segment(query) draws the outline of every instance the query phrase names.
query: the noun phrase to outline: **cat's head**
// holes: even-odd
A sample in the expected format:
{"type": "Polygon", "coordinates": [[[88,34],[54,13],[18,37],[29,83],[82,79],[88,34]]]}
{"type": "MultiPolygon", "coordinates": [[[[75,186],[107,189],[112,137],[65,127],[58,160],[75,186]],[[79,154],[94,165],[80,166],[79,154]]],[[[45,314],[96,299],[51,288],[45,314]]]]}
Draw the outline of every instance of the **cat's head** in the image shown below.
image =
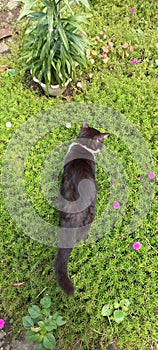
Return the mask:
{"type": "Polygon", "coordinates": [[[106,133],[102,133],[96,129],[89,127],[88,123],[84,121],[81,129],[79,134],[77,138],[77,141],[81,144],[86,146],[91,149],[95,151],[98,151],[102,149],[104,141],[104,140],[110,135],[106,133]]]}

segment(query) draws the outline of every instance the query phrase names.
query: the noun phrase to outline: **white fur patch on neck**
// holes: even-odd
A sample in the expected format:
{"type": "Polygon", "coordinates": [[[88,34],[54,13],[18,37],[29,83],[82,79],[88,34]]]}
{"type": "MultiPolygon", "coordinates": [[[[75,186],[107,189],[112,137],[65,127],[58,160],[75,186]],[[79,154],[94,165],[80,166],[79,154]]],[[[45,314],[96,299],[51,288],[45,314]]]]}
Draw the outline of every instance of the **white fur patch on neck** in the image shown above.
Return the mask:
{"type": "Polygon", "coordinates": [[[80,145],[80,146],[88,151],[93,154],[101,152],[100,151],[100,149],[94,150],[91,149],[86,146],[79,143],[77,144],[80,145]]]}
{"type": "Polygon", "coordinates": [[[66,155],[67,156],[73,146],[78,145],[90,152],[92,154],[99,153],[101,150],[100,149],[94,150],[91,149],[86,146],[79,143],[73,142],[69,147],[68,151],[66,155]]]}

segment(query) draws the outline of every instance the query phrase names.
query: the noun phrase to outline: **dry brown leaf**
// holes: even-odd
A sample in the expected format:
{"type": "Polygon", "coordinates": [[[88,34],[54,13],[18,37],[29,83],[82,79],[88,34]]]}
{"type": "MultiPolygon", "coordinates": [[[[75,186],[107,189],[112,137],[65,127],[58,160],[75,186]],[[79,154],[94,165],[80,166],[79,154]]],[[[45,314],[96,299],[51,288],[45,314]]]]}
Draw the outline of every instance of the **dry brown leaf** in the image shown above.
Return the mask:
{"type": "Polygon", "coordinates": [[[13,286],[17,288],[22,286],[26,284],[26,282],[20,282],[18,283],[14,283],[13,286]]]}

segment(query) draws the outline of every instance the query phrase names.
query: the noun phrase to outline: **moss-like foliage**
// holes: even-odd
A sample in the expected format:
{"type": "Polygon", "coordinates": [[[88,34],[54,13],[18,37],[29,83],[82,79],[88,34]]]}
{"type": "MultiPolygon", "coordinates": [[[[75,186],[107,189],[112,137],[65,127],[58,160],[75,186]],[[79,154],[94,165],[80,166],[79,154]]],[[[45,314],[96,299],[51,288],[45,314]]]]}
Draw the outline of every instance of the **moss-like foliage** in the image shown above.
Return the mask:
{"type": "MultiPolygon", "coordinates": [[[[46,111],[65,106],[67,113],[58,115],[52,127],[32,145],[24,165],[24,186],[33,209],[47,224],[58,225],[58,210],[52,205],[50,191],[53,187],[55,192],[60,179],[59,163],[55,162],[53,168],[52,151],[61,162],[67,147],[78,134],[82,122],[87,116],[92,126],[96,116],[96,106],[110,109],[130,122],[142,137],[152,158],[152,168],[149,169],[148,154],[144,155],[144,169],[141,175],[139,165],[134,156],[129,146],[119,134],[114,132],[114,125],[110,125],[111,135],[106,144],[109,151],[105,153],[108,160],[99,155],[97,170],[98,193],[97,206],[97,220],[105,213],[109,203],[109,197],[113,201],[121,202],[121,212],[110,206],[117,218],[116,225],[107,232],[105,223],[94,228],[94,233],[98,228],[98,239],[92,240],[87,244],[75,247],[70,258],[69,273],[76,287],[75,297],[68,299],[57,286],[54,277],[53,263],[57,247],[45,245],[26,234],[22,227],[17,225],[8,211],[3,192],[1,195],[2,204],[0,254],[1,258],[0,287],[1,313],[4,319],[12,320],[12,326],[15,335],[23,329],[21,320],[30,304],[38,304],[41,297],[48,293],[52,301],[52,313],[58,310],[67,322],[56,334],[58,348],[67,349],[75,348],[80,349],[106,349],[106,345],[115,341],[119,344],[121,350],[156,349],[157,335],[156,321],[157,277],[157,262],[156,215],[155,180],[148,177],[150,171],[156,173],[155,165],[156,151],[157,97],[156,71],[157,61],[156,57],[157,45],[156,34],[155,1],[142,1],[130,3],[126,0],[120,1],[104,2],[100,0],[92,0],[91,5],[92,16],[88,30],[92,46],[88,53],[90,60],[90,65],[87,71],[78,73],[78,80],[82,85],[82,89],[74,88],[72,101],[68,100],[73,112],[69,115],[65,103],[60,96],[56,99],[40,96],[29,88],[24,77],[20,76],[21,66],[19,62],[18,44],[12,47],[12,53],[0,59],[0,67],[4,64],[15,71],[6,71],[0,74],[1,152],[5,160],[10,141],[26,122],[46,111]],[[144,185],[142,181],[146,169],[146,179],[151,187],[152,198],[149,209],[139,226],[134,230],[128,230],[134,210],[139,202],[139,196],[144,185]],[[113,335],[108,320],[102,316],[101,311],[104,305],[113,304],[122,299],[129,299],[130,305],[126,317],[121,324],[113,323],[113,335]],[[127,182],[126,202],[123,197],[114,199],[112,194],[121,192],[113,192],[119,181],[122,181],[124,174],[127,182]],[[92,108],[89,114],[83,110],[79,118],[75,120],[73,102],[89,104],[92,108]],[[44,180],[48,172],[48,181],[50,174],[49,160],[53,171],[57,170],[58,176],[46,189],[44,180]],[[140,242],[141,246],[139,250],[133,250],[133,242],[140,242]],[[65,126],[67,122],[71,123],[71,128],[65,126]],[[11,122],[11,127],[6,126],[6,122],[11,122]],[[42,183],[40,174],[45,174],[42,183]]],[[[107,114],[93,126],[104,130],[103,120],[108,126],[107,114]]],[[[141,216],[150,194],[144,192],[144,203],[141,201],[141,216]]],[[[38,124],[29,135],[37,136],[38,124]]],[[[14,153],[13,162],[18,154],[14,153]]],[[[11,168],[8,163],[8,175],[11,168]]],[[[9,179],[6,172],[6,184],[9,179]]],[[[89,238],[93,237],[92,229],[89,238]]],[[[14,203],[13,196],[10,203],[14,203]]],[[[116,122],[117,132],[119,127],[116,122]]]]}

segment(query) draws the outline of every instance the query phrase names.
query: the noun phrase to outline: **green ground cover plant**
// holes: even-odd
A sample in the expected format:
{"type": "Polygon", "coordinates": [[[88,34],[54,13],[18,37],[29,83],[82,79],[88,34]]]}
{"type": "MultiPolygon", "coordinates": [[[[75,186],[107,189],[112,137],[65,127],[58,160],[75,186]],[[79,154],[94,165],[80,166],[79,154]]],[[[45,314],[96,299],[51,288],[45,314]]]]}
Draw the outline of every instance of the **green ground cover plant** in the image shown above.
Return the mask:
{"type": "Polygon", "coordinates": [[[28,311],[29,315],[25,316],[22,318],[22,322],[24,327],[27,331],[26,336],[26,340],[33,341],[37,341],[36,350],[52,349],[56,348],[56,342],[55,338],[53,334],[54,330],[56,330],[58,326],[62,326],[66,323],[58,313],[59,312],[55,312],[52,316],[50,311],[51,303],[51,298],[47,295],[40,300],[40,307],[37,305],[32,305],[32,306],[28,308],[28,311]]]}
{"type": "MultiPolygon", "coordinates": [[[[96,242],[74,248],[70,256],[69,272],[76,287],[75,298],[67,298],[56,285],[53,267],[56,248],[44,245],[28,237],[16,225],[7,211],[2,191],[1,195],[1,235],[0,250],[1,262],[0,283],[1,319],[5,319],[7,325],[10,321],[14,337],[23,331],[22,320],[31,304],[39,305],[40,299],[47,294],[51,297],[51,315],[57,310],[67,323],[57,330],[57,349],[82,349],[87,350],[106,349],[107,345],[116,341],[121,350],[155,350],[158,342],[157,333],[158,329],[157,322],[157,241],[156,234],[157,224],[156,195],[144,223],[134,232],[127,234],[127,227],[139,196],[140,185],[139,168],[128,148],[121,139],[112,134],[106,144],[119,158],[128,178],[128,202],[120,219],[110,233],[96,242]],[[127,315],[121,323],[112,322],[113,333],[107,317],[101,312],[104,305],[114,305],[114,302],[128,299],[130,303],[127,315]],[[140,243],[140,249],[134,248],[136,241],[140,243]]],[[[157,85],[157,26],[155,1],[117,1],[107,2],[92,0],[91,5],[92,17],[88,28],[91,47],[87,52],[90,62],[89,69],[78,73],[78,79],[82,88],[73,87],[73,94],[64,98],[48,98],[43,95],[39,96],[38,90],[31,90],[26,80],[20,73],[22,66],[19,59],[20,34],[16,43],[10,45],[12,53],[0,58],[0,66],[7,65],[9,69],[0,74],[0,96],[1,142],[0,149],[3,156],[11,138],[24,122],[41,112],[65,103],[82,102],[104,106],[118,111],[134,124],[148,144],[155,167],[154,171],[156,175],[156,134],[158,110],[157,101],[158,90],[157,85]]],[[[71,127],[61,126],[53,129],[40,139],[32,149],[25,164],[25,187],[33,206],[41,217],[52,223],[58,223],[58,214],[42,194],[39,174],[43,163],[53,148],[76,137],[81,125],[70,120],[71,127]]],[[[103,166],[97,169],[98,194],[97,205],[97,218],[107,206],[111,183],[103,166]]],[[[149,179],[154,186],[155,179],[149,179]]]]}

